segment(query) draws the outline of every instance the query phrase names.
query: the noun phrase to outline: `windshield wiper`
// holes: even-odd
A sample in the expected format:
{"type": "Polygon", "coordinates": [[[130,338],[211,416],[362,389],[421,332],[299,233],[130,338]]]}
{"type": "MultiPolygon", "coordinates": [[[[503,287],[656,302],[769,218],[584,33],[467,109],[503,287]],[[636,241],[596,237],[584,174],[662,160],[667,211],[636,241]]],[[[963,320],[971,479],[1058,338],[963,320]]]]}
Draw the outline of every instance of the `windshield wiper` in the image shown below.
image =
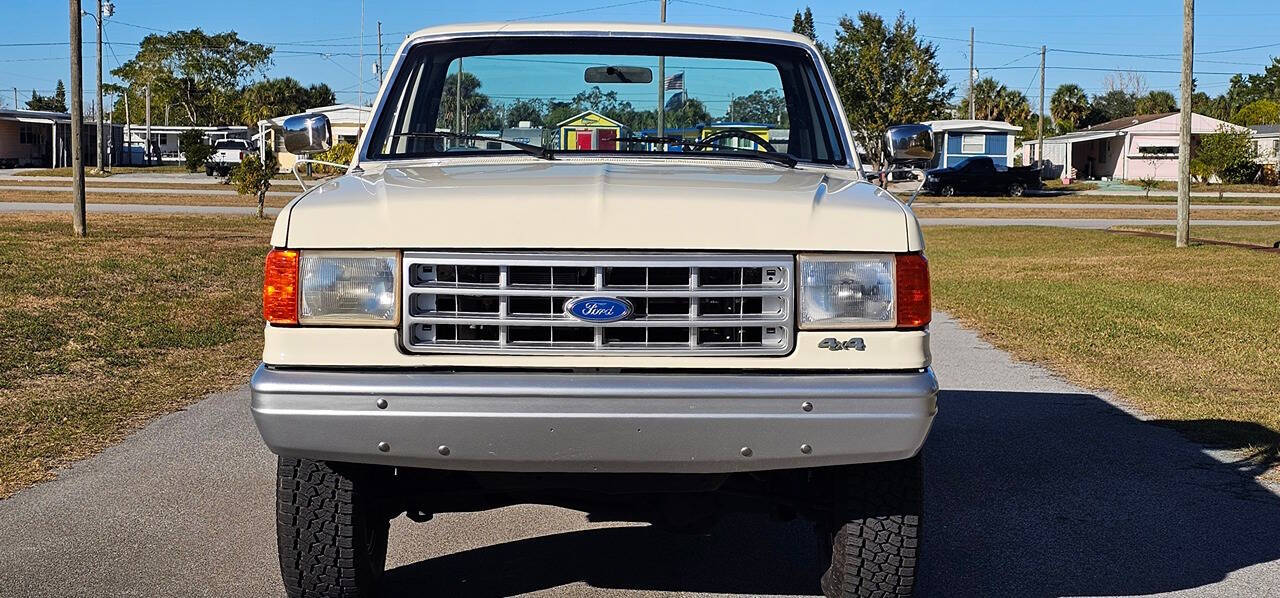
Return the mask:
{"type": "Polygon", "coordinates": [[[442,138],[503,143],[514,147],[529,155],[546,160],[555,160],[554,154],[549,149],[536,145],[495,137],[447,132],[409,132],[407,133],[393,133],[390,137],[409,137],[442,138]]]}
{"type": "Polygon", "coordinates": [[[724,146],[676,137],[642,136],[638,137],[625,137],[617,138],[616,142],[662,143],[715,150],[730,150],[728,151],[713,151],[708,153],[715,155],[745,157],[753,158],[783,165],[790,168],[794,168],[798,162],[795,158],[786,153],[764,151],[724,146]]]}

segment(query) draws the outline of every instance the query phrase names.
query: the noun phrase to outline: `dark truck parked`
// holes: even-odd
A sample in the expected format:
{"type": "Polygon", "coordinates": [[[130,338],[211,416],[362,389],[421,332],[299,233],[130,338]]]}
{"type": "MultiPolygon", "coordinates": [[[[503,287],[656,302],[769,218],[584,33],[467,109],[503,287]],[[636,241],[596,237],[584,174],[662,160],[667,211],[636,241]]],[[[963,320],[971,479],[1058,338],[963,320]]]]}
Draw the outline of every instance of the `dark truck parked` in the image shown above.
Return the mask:
{"type": "Polygon", "coordinates": [[[1040,168],[1035,166],[1019,167],[1008,167],[996,165],[990,157],[971,157],[951,167],[927,170],[923,191],[930,194],[945,196],[952,196],[960,193],[983,194],[1000,194],[1015,197],[1022,196],[1027,189],[1037,189],[1041,187],[1040,168]]]}

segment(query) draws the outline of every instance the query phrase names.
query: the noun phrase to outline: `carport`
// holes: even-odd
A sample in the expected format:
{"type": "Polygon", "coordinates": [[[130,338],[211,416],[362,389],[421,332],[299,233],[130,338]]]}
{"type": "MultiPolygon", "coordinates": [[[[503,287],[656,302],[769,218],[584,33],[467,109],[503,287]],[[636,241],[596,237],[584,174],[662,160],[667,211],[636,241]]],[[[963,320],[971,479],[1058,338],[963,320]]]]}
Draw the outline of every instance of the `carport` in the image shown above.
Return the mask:
{"type": "MultiPolygon", "coordinates": [[[[71,162],[70,139],[70,116],[65,113],[25,110],[0,110],[0,167],[58,167],[69,166],[71,162]]],[[[96,140],[95,124],[85,123],[82,130],[85,166],[96,166],[96,154],[94,147],[96,140]]],[[[106,131],[109,136],[114,128],[109,124],[106,131]]]]}

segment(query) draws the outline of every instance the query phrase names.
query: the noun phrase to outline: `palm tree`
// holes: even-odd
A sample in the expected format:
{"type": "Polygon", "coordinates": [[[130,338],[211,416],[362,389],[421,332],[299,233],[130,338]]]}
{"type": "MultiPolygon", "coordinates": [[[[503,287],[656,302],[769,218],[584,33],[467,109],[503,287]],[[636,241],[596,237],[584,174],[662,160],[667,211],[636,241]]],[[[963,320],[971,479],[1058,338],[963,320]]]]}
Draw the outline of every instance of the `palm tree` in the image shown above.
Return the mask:
{"type": "Polygon", "coordinates": [[[1050,101],[1050,112],[1055,122],[1066,130],[1073,130],[1079,126],[1089,112],[1090,106],[1088,97],[1084,91],[1079,85],[1069,83],[1059,86],[1052,95],[1050,101]]]}

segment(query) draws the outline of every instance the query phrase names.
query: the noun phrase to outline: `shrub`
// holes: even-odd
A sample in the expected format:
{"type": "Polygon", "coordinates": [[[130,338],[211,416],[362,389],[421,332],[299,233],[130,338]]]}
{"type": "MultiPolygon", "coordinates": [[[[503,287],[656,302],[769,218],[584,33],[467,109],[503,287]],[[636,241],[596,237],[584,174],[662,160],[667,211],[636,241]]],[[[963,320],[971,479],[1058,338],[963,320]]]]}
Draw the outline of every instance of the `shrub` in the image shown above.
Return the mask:
{"type": "Polygon", "coordinates": [[[278,161],[273,151],[267,151],[265,163],[257,153],[248,154],[241,162],[232,169],[230,179],[235,186],[238,193],[244,195],[257,195],[257,218],[264,218],[265,196],[271,186],[271,182],[278,169],[278,161]]]}
{"type": "Polygon", "coordinates": [[[1256,148],[1248,131],[1233,131],[1221,125],[1216,133],[1203,136],[1192,162],[1193,171],[1197,171],[1200,178],[1206,179],[1215,176],[1223,183],[1243,183],[1252,181],[1259,169],[1256,161],[1256,148]]]}
{"type": "MultiPolygon", "coordinates": [[[[350,164],[354,155],[355,149],[354,145],[341,140],[327,151],[312,156],[313,159],[329,162],[344,164],[350,164]]],[[[345,172],[345,169],[340,169],[336,167],[318,164],[312,164],[311,169],[312,173],[321,175],[338,174],[345,172]]]]}
{"type": "Polygon", "coordinates": [[[179,151],[183,154],[186,168],[190,172],[197,172],[208,160],[214,152],[213,148],[205,140],[204,133],[195,129],[189,129],[179,134],[179,151]]]}

